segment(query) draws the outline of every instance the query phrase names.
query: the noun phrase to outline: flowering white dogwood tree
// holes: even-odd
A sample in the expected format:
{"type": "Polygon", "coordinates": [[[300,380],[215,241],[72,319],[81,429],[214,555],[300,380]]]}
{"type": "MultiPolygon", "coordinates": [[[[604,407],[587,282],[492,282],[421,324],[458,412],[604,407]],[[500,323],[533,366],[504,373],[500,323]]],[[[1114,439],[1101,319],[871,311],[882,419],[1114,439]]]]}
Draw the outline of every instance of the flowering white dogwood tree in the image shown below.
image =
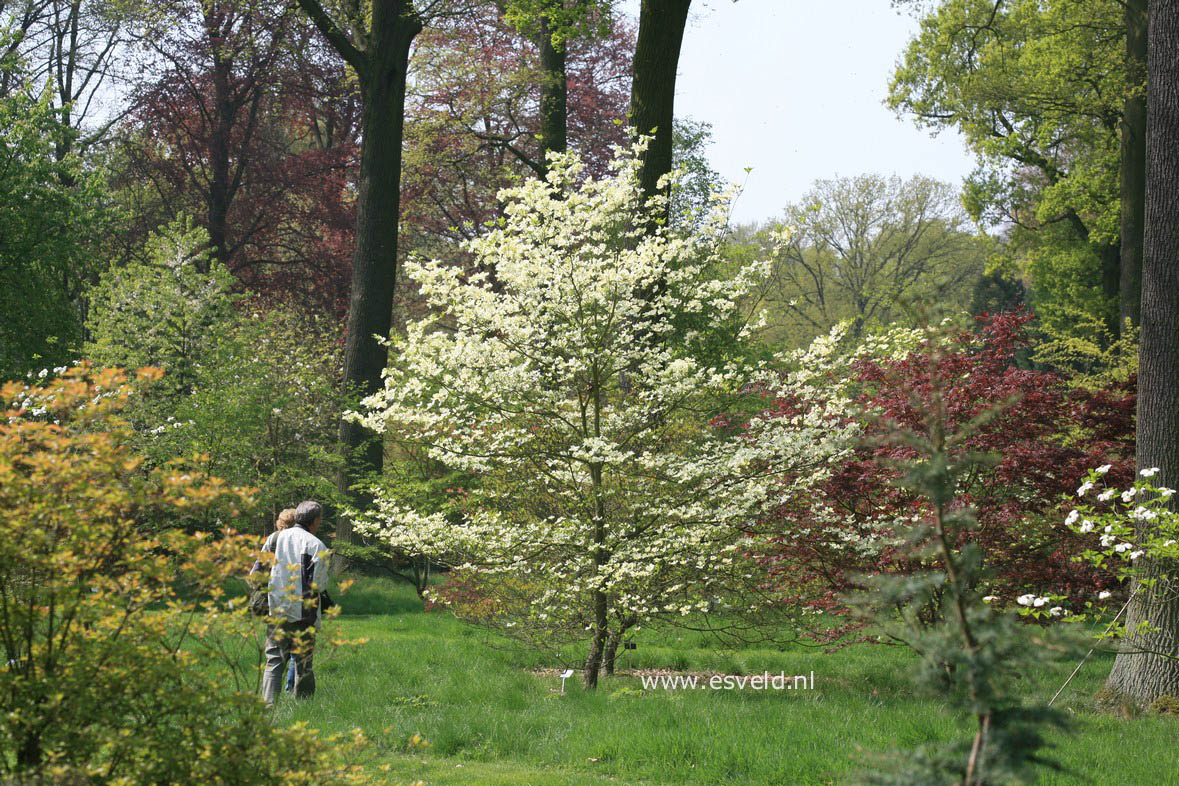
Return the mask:
{"type": "Polygon", "coordinates": [[[400,548],[429,555],[514,589],[523,628],[542,631],[551,640],[591,639],[583,674],[587,687],[594,687],[606,652],[626,628],[661,618],[689,618],[716,609],[735,616],[767,602],[756,559],[762,514],[812,486],[845,449],[849,430],[838,399],[808,393],[809,371],[783,376],[764,361],[752,362],[740,350],[750,331],[747,294],[768,270],[763,263],[725,272],[719,249],[725,221],[720,209],[692,236],[664,229],[653,232],[638,180],[640,149],[619,152],[609,176],[588,179],[575,155],[554,156],[547,178],[501,192],[505,218],[467,247],[481,273],[471,274],[436,262],[405,265],[432,310],[428,318],[410,324],[381,391],[352,416],[371,429],[426,448],[433,458],[476,479],[464,492],[463,512],[411,509],[378,492],[374,508],[358,518],[357,530],[400,548]],[[758,411],[780,394],[821,403],[778,418],[718,417],[727,413],[758,411]]]}

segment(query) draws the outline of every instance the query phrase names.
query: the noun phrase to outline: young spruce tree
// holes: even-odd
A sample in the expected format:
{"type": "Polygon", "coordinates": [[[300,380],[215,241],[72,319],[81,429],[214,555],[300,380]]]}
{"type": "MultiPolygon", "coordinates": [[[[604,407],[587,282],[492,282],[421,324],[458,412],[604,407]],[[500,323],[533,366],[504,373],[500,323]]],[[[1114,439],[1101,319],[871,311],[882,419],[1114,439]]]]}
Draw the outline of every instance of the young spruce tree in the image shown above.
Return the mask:
{"type": "MultiPolygon", "coordinates": [[[[977,524],[974,511],[958,500],[959,479],[996,461],[996,457],[967,449],[967,438],[1005,407],[1005,401],[979,412],[971,421],[954,427],[950,420],[945,397],[950,385],[942,366],[952,328],[930,322],[921,351],[930,364],[929,384],[910,388],[913,404],[926,413],[921,430],[894,425],[886,438],[901,474],[898,483],[928,500],[922,514],[897,522],[900,545],[927,569],[913,574],[880,574],[867,579],[870,590],[852,601],[859,612],[867,615],[886,637],[910,646],[920,657],[915,681],[976,720],[973,737],[948,743],[932,743],[876,763],[863,782],[877,784],[988,786],[1031,781],[1035,765],[1057,766],[1040,755],[1046,744],[1040,730],[1048,725],[1063,725],[1063,715],[1043,705],[1024,705],[1010,689],[1016,676],[1036,662],[1042,664],[1044,648],[1030,646],[1028,631],[1013,612],[1002,613],[988,606],[985,589],[988,574],[984,551],[971,539],[977,524]]],[[[871,414],[889,422],[888,412],[871,414]]]]}

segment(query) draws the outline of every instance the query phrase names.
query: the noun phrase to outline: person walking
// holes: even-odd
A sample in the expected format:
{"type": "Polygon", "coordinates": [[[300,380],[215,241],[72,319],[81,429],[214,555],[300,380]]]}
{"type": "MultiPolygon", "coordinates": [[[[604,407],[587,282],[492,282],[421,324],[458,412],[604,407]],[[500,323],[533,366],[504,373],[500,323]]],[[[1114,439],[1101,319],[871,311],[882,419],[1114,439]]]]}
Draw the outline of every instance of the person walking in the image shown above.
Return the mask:
{"type": "Polygon", "coordinates": [[[267,540],[262,550],[275,555],[271,569],[268,596],[269,614],[278,621],[268,626],[265,648],[266,663],[262,681],[262,695],[267,704],[274,705],[283,680],[287,660],[293,658],[295,666],[295,698],[309,698],[316,692],[313,665],[315,636],[321,620],[322,597],[327,587],[329,551],[316,534],[322,522],[323,508],[317,501],[303,501],[296,507],[293,525],[276,531],[267,540]]]}
{"type": "MultiPolygon", "coordinates": [[[[294,524],[296,511],[296,508],[286,508],[280,512],[275,522],[275,532],[286,529],[294,524]]],[[[296,659],[292,657],[288,661],[288,666],[285,689],[288,692],[293,693],[296,673],[296,659]]]]}

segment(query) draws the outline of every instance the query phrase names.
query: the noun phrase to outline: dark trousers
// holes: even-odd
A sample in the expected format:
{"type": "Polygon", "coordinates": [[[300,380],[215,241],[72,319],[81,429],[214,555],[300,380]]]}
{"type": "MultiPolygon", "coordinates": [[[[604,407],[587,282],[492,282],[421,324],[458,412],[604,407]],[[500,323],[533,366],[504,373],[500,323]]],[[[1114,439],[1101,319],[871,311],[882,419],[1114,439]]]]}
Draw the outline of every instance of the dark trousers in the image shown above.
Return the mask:
{"type": "Polygon", "coordinates": [[[314,619],[296,622],[287,622],[268,626],[265,648],[266,663],[262,683],[262,695],[267,704],[273,705],[285,680],[287,659],[293,657],[295,665],[295,698],[310,698],[315,692],[315,681],[313,669],[313,654],[315,639],[314,619]]]}

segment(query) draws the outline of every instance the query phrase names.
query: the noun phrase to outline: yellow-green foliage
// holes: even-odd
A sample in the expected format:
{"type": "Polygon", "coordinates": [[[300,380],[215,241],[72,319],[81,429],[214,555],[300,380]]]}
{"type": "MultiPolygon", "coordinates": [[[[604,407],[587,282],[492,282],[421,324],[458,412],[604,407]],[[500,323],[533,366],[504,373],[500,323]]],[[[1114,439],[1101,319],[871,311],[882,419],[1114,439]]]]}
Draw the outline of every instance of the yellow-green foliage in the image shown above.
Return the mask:
{"type": "Polygon", "coordinates": [[[1034,360],[1038,363],[1050,366],[1064,374],[1071,385],[1087,389],[1096,390],[1125,385],[1138,371],[1138,329],[1126,322],[1119,337],[1115,337],[1102,319],[1094,317],[1078,309],[1066,312],[1072,318],[1070,327],[1062,328],[1050,323],[1040,325],[1046,337],[1034,350],[1034,360]]]}
{"type": "Polygon", "coordinates": [[[1058,310],[1070,304],[1113,323],[1117,313],[1116,299],[1103,285],[1103,266],[1117,253],[1119,226],[1120,119],[1127,93],[1125,4],[1108,0],[936,0],[896,0],[895,5],[910,6],[919,17],[919,28],[899,58],[890,86],[889,106],[930,130],[956,128],[977,158],[979,167],[966,181],[964,203],[974,219],[1001,230],[1006,238],[1003,253],[1028,283],[1037,314],[1046,319],[1060,318],[1061,329],[1070,327],[1058,310]]]}
{"type": "Polygon", "coordinates": [[[276,728],[255,693],[259,624],[248,616],[241,598],[228,596],[221,588],[253,562],[256,539],[230,534],[221,537],[142,528],[141,520],[206,508],[228,519],[252,502],[252,492],[175,463],[147,471],[129,448],[131,431],[118,415],[133,396],[162,373],[144,368],[131,380],[125,372],[78,366],[47,382],[8,383],[0,391],[0,503],[6,530],[0,541],[0,635],[5,659],[0,671],[0,780],[136,784],[352,783],[362,775],[340,762],[340,751],[354,751],[356,741],[330,746],[304,728],[276,728]]]}

